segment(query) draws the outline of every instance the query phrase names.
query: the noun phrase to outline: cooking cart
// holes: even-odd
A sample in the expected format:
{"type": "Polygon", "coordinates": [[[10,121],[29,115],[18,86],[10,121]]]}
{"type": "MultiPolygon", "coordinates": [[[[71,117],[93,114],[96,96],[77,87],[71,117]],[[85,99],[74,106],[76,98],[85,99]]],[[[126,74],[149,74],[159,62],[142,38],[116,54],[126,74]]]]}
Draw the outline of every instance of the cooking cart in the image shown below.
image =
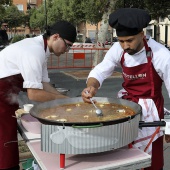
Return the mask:
{"type": "MultiPolygon", "coordinates": [[[[138,131],[138,127],[145,127],[145,122],[140,122],[141,111],[141,107],[136,103],[121,99],[96,98],[98,102],[111,103],[115,103],[131,107],[135,110],[135,114],[127,117],[114,120],[110,120],[94,122],[95,121],[89,122],[82,122],[60,121],[50,120],[46,118],[52,115],[48,109],[65,104],[76,104],[82,102],[82,98],[77,97],[77,98],[63,99],[43,103],[36,106],[32,108],[30,112],[32,116],[36,117],[42,124],[41,127],[41,139],[35,140],[37,137],[31,139],[27,137],[28,133],[23,131],[22,125],[19,124],[20,130],[23,134],[27,141],[27,144],[34,156],[37,161],[43,170],[47,165],[48,169],[52,170],[52,167],[48,167],[49,163],[45,164],[46,160],[50,159],[54,164],[55,169],[67,169],[71,168],[75,170],[83,169],[130,169],[137,169],[144,168],[150,166],[151,160],[149,155],[143,152],[138,149],[128,149],[127,145],[133,141],[137,137],[138,131]],[[44,108],[48,110],[46,115],[43,114],[44,108]]],[[[146,125],[146,127],[151,126],[165,126],[166,122],[162,121],[160,122],[152,122],[146,125]]],[[[86,111],[79,110],[77,115],[80,115],[86,111]]],[[[75,117],[74,113],[69,113],[71,116],[75,117]]],[[[63,110],[61,114],[63,117],[63,110]]],[[[53,165],[51,162],[50,165],[53,165]]]]}
{"type": "MultiPolygon", "coordinates": [[[[126,145],[126,147],[121,148],[111,151],[104,152],[100,153],[88,154],[74,154],[76,155],[70,154],[66,154],[66,162],[65,169],[68,170],[112,170],[134,170],[143,168],[148,167],[151,165],[151,156],[146,153],[141,151],[141,150],[133,148],[129,149],[126,145]]],[[[40,167],[43,170],[60,170],[60,155],[58,154],[52,153],[48,153],[41,151],[41,136],[38,134],[33,134],[29,132],[26,131],[19,120],[18,121],[18,129],[21,135],[26,142],[26,143],[40,167]]]]}

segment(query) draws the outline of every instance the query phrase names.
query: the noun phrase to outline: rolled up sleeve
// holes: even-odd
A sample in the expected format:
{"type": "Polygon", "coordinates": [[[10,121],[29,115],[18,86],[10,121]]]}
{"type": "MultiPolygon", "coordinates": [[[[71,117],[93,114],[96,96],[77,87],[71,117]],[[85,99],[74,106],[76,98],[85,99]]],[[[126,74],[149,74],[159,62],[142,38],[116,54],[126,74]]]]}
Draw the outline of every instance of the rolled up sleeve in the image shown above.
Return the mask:
{"type": "Polygon", "coordinates": [[[39,89],[43,89],[43,87],[42,83],[31,82],[29,81],[24,81],[23,86],[23,88],[30,88],[39,89]]]}
{"type": "Polygon", "coordinates": [[[47,67],[45,67],[46,61],[46,59],[44,51],[35,53],[35,50],[33,55],[32,53],[28,54],[28,52],[25,56],[23,53],[22,59],[18,62],[20,62],[19,67],[24,80],[23,84],[23,88],[30,88],[43,89],[42,81],[48,82],[49,81],[47,71],[47,67]]]}

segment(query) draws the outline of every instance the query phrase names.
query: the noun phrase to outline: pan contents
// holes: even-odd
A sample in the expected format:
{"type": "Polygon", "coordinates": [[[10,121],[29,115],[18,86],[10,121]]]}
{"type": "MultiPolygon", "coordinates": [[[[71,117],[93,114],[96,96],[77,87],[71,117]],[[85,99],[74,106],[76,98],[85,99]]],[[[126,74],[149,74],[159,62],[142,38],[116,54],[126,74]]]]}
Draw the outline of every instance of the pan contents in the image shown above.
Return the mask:
{"type": "Polygon", "coordinates": [[[100,117],[96,116],[95,108],[92,105],[92,104],[85,103],[81,102],[83,103],[73,104],[65,104],[61,105],[51,108],[43,109],[39,115],[41,118],[49,120],[64,122],[98,122],[115,120],[127,117],[129,117],[135,114],[135,111],[129,107],[120,104],[110,103],[96,103],[96,105],[97,107],[102,109],[103,115],[104,116],[100,117]]]}

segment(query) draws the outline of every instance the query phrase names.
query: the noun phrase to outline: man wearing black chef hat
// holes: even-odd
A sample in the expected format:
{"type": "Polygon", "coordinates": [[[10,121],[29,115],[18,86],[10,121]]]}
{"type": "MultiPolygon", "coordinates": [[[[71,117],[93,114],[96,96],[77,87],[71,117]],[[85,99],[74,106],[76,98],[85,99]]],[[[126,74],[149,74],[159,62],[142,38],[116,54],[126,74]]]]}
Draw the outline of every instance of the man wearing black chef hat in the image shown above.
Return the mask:
{"type": "MultiPolygon", "coordinates": [[[[143,28],[147,27],[151,19],[150,15],[146,11],[141,9],[129,8],[122,8],[110,14],[109,19],[109,23],[111,27],[116,29],[116,31],[118,38],[118,42],[115,42],[113,46],[109,49],[104,58],[102,62],[97,65],[90,73],[87,80],[87,87],[82,92],[82,97],[84,101],[90,103],[90,98],[96,94],[98,89],[102,86],[103,81],[111,75],[117,66],[122,66],[123,81],[122,88],[118,93],[118,97],[138,103],[142,106],[142,120],[148,122],[154,121],[158,121],[164,117],[164,101],[161,90],[163,80],[164,82],[170,97],[170,52],[162,45],[158,43],[151,38],[146,42],[143,28]],[[86,93],[88,90],[89,94],[86,93]]],[[[156,127],[146,127],[139,130],[138,137],[134,141],[132,146],[137,147],[153,156],[152,159],[151,167],[145,169],[150,170],[161,170],[163,167],[163,132],[156,127]]]]}
{"type": "Polygon", "coordinates": [[[116,11],[115,12],[110,14],[109,19],[109,24],[111,27],[116,29],[116,32],[118,37],[136,35],[144,30],[142,29],[146,27],[147,27],[151,19],[150,15],[145,11],[141,9],[131,8],[124,8],[116,11]]]}

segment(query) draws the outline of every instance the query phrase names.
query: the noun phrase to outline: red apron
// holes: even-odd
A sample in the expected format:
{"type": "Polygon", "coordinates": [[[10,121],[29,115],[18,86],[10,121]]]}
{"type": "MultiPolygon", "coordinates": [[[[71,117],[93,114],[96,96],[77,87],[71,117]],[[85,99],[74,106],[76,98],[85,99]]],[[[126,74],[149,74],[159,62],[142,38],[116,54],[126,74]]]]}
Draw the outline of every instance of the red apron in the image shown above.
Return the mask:
{"type": "Polygon", "coordinates": [[[19,154],[18,150],[17,133],[17,119],[12,116],[15,116],[15,112],[19,107],[19,105],[17,101],[17,97],[22,88],[23,84],[23,79],[21,75],[19,74],[20,75],[16,75],[5,78],[0,79],[0,129],[0,169],[5,169],[13,167],[18,165],[19,163],[19,154]]]}
{"type": "MultiPolygon", "coordinates": [[[[17,137],[17,119],[12,116],[15,116],[15,112],[19,107],[19,105],[17,99],[19,93],[23,88],[23,81],[24,81],[20,73],[19,75],[16,75],[0,79],[0,109],[1,107],[0,114],[0,169],[6,169],[17,166],[19,163],[19,155],[17,137]]],[[[44,49],[46,52],[47,46],[47,39],[44,38],[44,49]]]]}
{"type": "MultiPolygon", "coordinates": [[[[130,100],[135,102],[138,103],[139,98],[149,98],[153,100],[157,108],[160,119],[164,118],[164,113],[163,109],[164,105],[164,100],[161,92],[162,90],[162,80],[155,70],[151,60],[152,60],[152,52],[150,48],[148,46],[145,40],[144,39],[145,50],[146,48],[147,63],[142,64],[138,66],[130,67],[128,67],[124,66],[124,52],[121,59],[121,63],[123,76],[124,81],[122,85],[124,89],[129,93],[121,98],[125,99],[130,100]]],[[[151,167],[145,169],[150,170],[160,170],[163,166],[163,137],[159,137],[156,141],[153,142],[152,151],[152,162],[151,167]]]]}

